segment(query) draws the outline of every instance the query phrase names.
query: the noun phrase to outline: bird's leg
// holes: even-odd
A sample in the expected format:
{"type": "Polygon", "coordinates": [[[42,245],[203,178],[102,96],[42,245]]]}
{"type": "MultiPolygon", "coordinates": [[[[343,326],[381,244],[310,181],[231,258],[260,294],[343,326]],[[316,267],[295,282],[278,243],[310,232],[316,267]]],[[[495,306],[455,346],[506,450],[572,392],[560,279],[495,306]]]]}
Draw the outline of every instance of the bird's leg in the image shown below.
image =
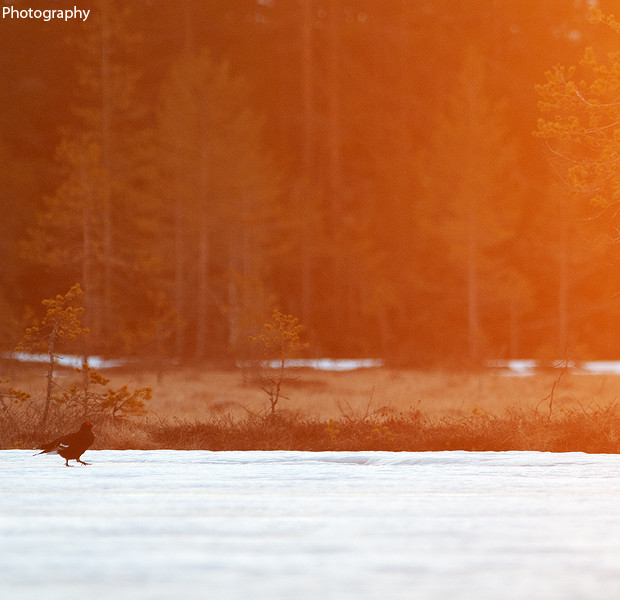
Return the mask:
{"type": "Polygon", "coordinates": [[[78,458],[77,460],[76,458],[76,461],[84,465],[89,465],[92,463],[88,463],[83,461],[78,458]]]}
{"type": "Polygon", "coordinates": [[[68,460],[70,459],[66,459],[66,465],[64,466],[70,467],[71,465],[70,466],[68,460]]]}

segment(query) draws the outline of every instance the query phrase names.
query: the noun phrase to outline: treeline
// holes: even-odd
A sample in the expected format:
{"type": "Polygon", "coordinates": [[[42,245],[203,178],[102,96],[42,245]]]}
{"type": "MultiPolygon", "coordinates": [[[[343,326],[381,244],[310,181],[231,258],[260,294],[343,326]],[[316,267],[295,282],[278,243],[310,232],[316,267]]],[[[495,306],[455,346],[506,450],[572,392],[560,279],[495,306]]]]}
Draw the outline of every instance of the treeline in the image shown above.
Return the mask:
{"type": "Polygon", "coordinates": [[[312,355],[377,355],[401,364],[506,357],[618,357],[617,247],[600,241],[590,205],[571,194],[548,162],[543,141],[532,136],[539,115],[535,87],[555,63],[577,63],[586,46],[611,47],[609,30],[588,23],[588,2],[491,1],[311,0],[134,1],[98,0],[86,23],[26,21],[3,23],[0,134],[0,196],[5,231],[0,242],[0,335],[3,348],[12,349],[26,326],[41,311],[40,300],[64,292],[78,281],[85,292],[84,323],[90,330],[87,352],[198,360],[237,355],[275,307],[300,318],[312,355]]]}

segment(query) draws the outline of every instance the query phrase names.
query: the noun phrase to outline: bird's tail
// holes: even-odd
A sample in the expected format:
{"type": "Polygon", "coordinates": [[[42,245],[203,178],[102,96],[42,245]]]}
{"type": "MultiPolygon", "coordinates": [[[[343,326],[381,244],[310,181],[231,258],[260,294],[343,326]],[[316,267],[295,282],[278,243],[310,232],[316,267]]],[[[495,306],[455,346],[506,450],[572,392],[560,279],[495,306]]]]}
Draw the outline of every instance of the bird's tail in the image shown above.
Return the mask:
{"type": "Polygon", "coordinates": [[[34,455],[32,456],[37,456],[41,454],[47,453],[52,454],[58,454],[58,452],[57,448],[53,448],[49,450],[42,450],[42,451],[37,453],[34,455]]]}
{"type": "Polygon", "coordinates": [[[57,438],[52,442],[45,444],[40,445],[37,449],[42,450],[33,456],[45,453],[57,453],[57,448],[60,442],[60,438],[57,438]]]}

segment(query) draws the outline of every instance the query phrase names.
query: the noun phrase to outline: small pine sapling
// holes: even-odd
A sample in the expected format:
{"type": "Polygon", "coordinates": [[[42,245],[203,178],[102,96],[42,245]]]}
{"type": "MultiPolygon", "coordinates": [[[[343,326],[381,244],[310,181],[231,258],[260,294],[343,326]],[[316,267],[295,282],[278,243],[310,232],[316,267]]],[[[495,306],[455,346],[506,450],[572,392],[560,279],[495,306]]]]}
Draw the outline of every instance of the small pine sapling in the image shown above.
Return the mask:
{"type": "Polygon", "coordinates": [[[132,416],[143,416],[147,414],[147,410],[145,407],[145,402],[150,400],[152,395],[152,388],[148,387],[137,388],[130,391],[127,385],[123,385],[121,388],[114,390],[110,388],[106,392],[102,397],[100,408],[101,412],[109,412],[115,422],[119,418],[124,418],[132,416]]]}
{"type": "Polygon", "coordinates": [[[57,361],[57,350],[61,342],[68,340],[73,341],[89,332],[81,326],[81,318],[84,308],[78,305],[83,294],[80,284],[74,284],[66,294],[43,300],[42,304],[46,309],[46,313],[41,322],[37,325],[26,329],[24,337],[15,350],[20,351],[27,351],[31,352],[42,351],[46,352],[49,358],[47,374],[47,384],[45,404],[39,428],[42,432],[45,428],[53,395],[54,377],[57,361]]]}
{"type": "Polygon", "coordinates": [[[299,378],[288,375],[287,365],[294,352],[307,348],[308,344],[300,341],[300,334],[303,328],[299,323],[298,319],[292,315],[282,313],[274,308],[271,321],[264,324],[261,333],[257,336],[250,336],[249,341],[262,349],[262,359],[257,362],[254,369],[248,375],[246,370],[246,377],[249,382],[257,385],[268,395],[272,417],[275,413],[276,407],[280,398],[287,398],[282,395],[282,385],[286,382],[297,380],[299,378]]]}
{"type": "Polygon", "coordinates": [[[147,414],[145,403],[152,398],[152,387],[143,387],[130,390],[126,384],[117,389],[109,388],[102,391],[94,386],[106,387],[109,382],[102,374],[88,365],[87,361],[84,361],[81,368],[75,370],[82,375],[82,387],[76,385],[63,395],[63,401],[81,404],[83,408],[83,414],[93,414],[111,417],[114,422],[122,418],[143,416],[147,414]]]}

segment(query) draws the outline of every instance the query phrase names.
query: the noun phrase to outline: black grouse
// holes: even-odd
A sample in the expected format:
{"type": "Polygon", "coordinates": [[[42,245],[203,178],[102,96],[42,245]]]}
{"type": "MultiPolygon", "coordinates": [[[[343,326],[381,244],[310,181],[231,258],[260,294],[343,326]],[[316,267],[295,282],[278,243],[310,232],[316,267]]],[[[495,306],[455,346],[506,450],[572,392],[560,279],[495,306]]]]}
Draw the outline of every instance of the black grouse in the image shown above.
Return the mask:
{"type": "Polygon", "coordinates": [[[91,464],[80,460],[81,455],[94,443],[94,436],[92,432],[92,424],[87,421],[81,425],[80,429],[73,433],[62,436],[47,444],[42,445],[38,448],[43,451],[37,454],[47,453],[58,454],[66,460],[66,466],[70,466],[68,460],[75,460],[80,463],[86,465],[91,464]]]}

